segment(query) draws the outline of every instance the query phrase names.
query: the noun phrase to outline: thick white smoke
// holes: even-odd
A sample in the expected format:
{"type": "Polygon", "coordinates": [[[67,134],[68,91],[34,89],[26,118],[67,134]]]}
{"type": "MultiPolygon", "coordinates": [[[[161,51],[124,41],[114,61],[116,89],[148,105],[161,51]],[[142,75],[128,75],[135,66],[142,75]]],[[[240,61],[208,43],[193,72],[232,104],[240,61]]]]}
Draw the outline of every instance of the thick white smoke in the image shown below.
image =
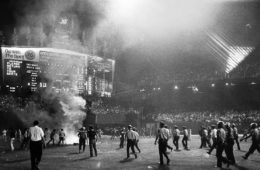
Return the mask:
{"type": "Polygon", "coordinates": [[[84,112],[85,104],[86,104],[84,99],[78,96],[66,96],[68,97],[66,102],[62,101],[60,101],[61,106],[64,113],[64,120],[62,121],[62,125],[61,125],[66,135],[66,143],[69,144],[77,143],[78,141],[77,131],[81,126],[82,128],[82,123],[86,116],[86,113],[84,112]]]}

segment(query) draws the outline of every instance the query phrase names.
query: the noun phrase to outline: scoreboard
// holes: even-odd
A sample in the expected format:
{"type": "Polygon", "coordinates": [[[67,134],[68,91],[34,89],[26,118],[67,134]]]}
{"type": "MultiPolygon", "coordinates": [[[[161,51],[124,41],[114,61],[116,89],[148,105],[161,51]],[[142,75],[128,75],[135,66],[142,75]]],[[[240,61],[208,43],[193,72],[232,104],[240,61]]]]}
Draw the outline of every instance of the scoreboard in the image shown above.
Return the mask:
{"type": "Polygon", "coordinates": [[[57,92],[63,92],[84,93],[91,95],[95,93],[101,96],[111,96],[113,88],[113,83],[114,67],[115,63],[114,60],[106,59],[96,56],[92,56],[67,50],[48,48],[13,47],[1,47],[2,67],[2,85],[7,91],[15,93],[16,92],[25,90],[34,92],[42,88],[50,88],[57,92]]]}
{"type": "Polygon", "coordinates": [[[19,48],[15,47],[12,48],[2,47],[2,74],[3,83],[10,92],[15,92],[22,89],[27,89],[31,91],[36,91],[37,89],[38,74],[39,70],[38,61],[37,51],[32,49],[19,48]]]}

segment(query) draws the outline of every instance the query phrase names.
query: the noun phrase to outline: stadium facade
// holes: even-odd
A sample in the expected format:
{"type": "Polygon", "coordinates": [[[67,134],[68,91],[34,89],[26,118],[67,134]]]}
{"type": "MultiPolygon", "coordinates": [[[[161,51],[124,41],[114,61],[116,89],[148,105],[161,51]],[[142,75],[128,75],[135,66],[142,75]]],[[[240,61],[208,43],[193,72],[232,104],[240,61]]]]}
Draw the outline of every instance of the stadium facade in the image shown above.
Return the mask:
{"type": "Polygon", "coordinates": [[[113,89],[113,85],[115,61],[111,59],[104,59],[100,57],[76,52],[67,50],[50,48],[22,47],[14,46],[3,46],[1,49],[1,90],[8,93],[31,92],[39,91],[44,89],[49,88],[58,93],[65,92],[71,92],[73,93],[91,95],[96,94],[100,96],[111,96],[113,89]]]}

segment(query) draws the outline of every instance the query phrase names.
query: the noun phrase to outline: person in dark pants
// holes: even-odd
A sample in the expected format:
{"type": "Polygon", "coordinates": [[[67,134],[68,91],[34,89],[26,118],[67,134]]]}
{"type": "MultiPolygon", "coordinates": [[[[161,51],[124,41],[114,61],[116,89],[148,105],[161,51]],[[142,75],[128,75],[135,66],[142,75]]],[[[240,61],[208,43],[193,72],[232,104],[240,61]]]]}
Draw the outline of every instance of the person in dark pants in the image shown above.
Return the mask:
{"type": "Polygon", "coordinates": [[[30,140],[29,134],[29,130],[27,127],[24,131],[23,138],[23,140],[21,144],[21,149],[26,149],[28,147],[30,140]]]}
{"type": "Polygon", "coordinates": [[[136,129],[137,128],[133,127],[133,130],[135,133],[136,138],[134,146],[135,146],[135,147],[139,152],[140,154],[141,152],[141,151],[138,145],[139,141],[139,134],[136,129]]]}
{"type": "Polygon", "coordinates": [[[206,147],[207,139],[207,131],[205,127],[202,127],[201,136],[201,141],[200,150],[202,147],[206,147]]]}
{"type": "Polygon", "coordinates": [[[94,148],[95,156],[97,156],[97,152],[96,145],[97,136],[96,132],[95,132],[93,127],[91,126],[90,125],[88,133],[89,143],[90,153],[90,157],[93,157],[93,150],[94,148]]]}
{"type": "Polygon", "coordinates": [[[212,128],[211,133],[211,135],[213,143],[208,152],[206,153],[211,154],[212,151],[214,151],[212,150],[216,148],[217,144],[217,130],[215,125],[212,125],[211,128],[212,128]]]}
{"type": "Polygon", "coordinates": [[[201,139],[201,145],[199,146],[203,146],[203,139],[202,135],[203,131],[203,126],[201,126],[198,132],[201,139]]]}
{"type": "Polygon", "coordinates": [[[59,133],[59,140],[58,145],[62,144],[63,145],[64,145],[65,137],[66,136],[64,131],[62,128],[59,133]]]}
{"type": "Polygon", "coordinates": [[[180,131],[178,128],[178,126],[175,126],[175,130],[174,128],[172,135],[173,133],[173,144],[175,145],[176,149],[176,151],[179,151],[179,145],[180,131]]]}
{"type": "Polygon", "coordinates": [[[227,158],[231,164],[235,164],[236,163],[233,151],[234,141],[234,133],[232,128],[231,127],[230,123],[226,123],[226,131],[227,129],[226,133],[225,146],[225,151],[227,158]]]}
{"type": "Polygon", "coordinates": [[[235,124],[233,122],[232,127],[234,134],[234,139],[237,145],[238,150],[240,150],[240,146],[238,138],[238,130],[235,124]]]}
{"type": "Polygon", "coordinates": [[[207,140],[206,142],[208,145],[210,149],[212,145],[211,141],[212,139],[212,130],[210,126],[208,126],[207,131],[207,140]]]}
{"type": "Polygon", "coordinates": [[[122,128],[121,132],[120,133],[120,143],[119,148],[124,148],[125,134],[126,134],[125,129],[126,128],[122,128]]]}
{"type": "Polygon", "coordinates": [[[132,126],[130,125],[128,125],[128,130],[126,134],[127,144],[127,159],[130,157],[129,150],[131,147],[132,152],[135,156],[135,160],[137,158],[137,154],[135,152],[134,146],[137,138],[136,135],[136,133],[132,130],[132,126]]]}
{"type": "Polygon", "coordinates": [[[167,165],[169,165],[170,161],[170,160],[166,152],[167,148],[167,144],[168,140],[170,137],[169,130],[164,127],[164,123],[160,122],[160,128],[158,130],[154,144],[156,145],[158,139],[159,149],[160,165],[164,165],[163,158],[164,155],[167,160],[167,165]]]}
{"type": "Polygon", "coordinates": [[[222,168],[222,162],[227,164],[229,167],[229,162],[227,158],[223,157],[223,155],[222,155],[225,148],[225,141],[226,133],[224,129],[224,124],[221,120],[218,124],[217,137],[217,147],[216,151],[217,161],[217,167],[222,168]]]}
{"type": "Polygon", "coordinates": [[[79,130],[78,134],[79,140],[79,154],[81,150],[82,147],[84,153],[85,149],[87,136],[87,133],[85,129],[85,127],[83,127],[79,130]]]}
{"type": "Polygon", "coordinates": [[[53,129],[50,135],[50,139],[47,144],[48,145],[52,142],[54,146],[55,142],[55,139],[54,138],[56,133],[56,129],[53,129]]]}
{"type": "Polygon", "coordinates": [[[250,137],[252,138],[252,143],[248,151],[243,157],[244,159],[248,159],[249,155],[254,153],[255,150],[259,150],[257,151],[260,152],[260,145],[259,147],[260,139],[260,133],[256,123],[251,123],[250,125],[251,131],[250,135],[245,138],[242,138],[240,141],[244,140],[250,137]]]}
{"type": "MultiPolygon", "coordinates": [[[[167,142],[167,149],[170,149],[172,152],[173,149],[167,142]]],[[[169,129],[167,125],[165,125],[165,127],[169,132],[170,133],[169,129]]]]}
{"type": "Polygon", "coordinates": [[[184,149],[188,150],[188,131],[186,127],[187,126],[183,126],[183,137],[182,142],[184,149]]]}
{"type": "Polygon", "coordinates": [[[38,126],[39,122],[38,121],[34,121],[33,126],[34,127],[30,127],[29,131],[30,143],[30,147],[31,165],[31,170],[39,170],[39,168],[38,166],[41,160],[42,155],[42,151],[44,140],[44,133],[42,129],[38,126]]]}

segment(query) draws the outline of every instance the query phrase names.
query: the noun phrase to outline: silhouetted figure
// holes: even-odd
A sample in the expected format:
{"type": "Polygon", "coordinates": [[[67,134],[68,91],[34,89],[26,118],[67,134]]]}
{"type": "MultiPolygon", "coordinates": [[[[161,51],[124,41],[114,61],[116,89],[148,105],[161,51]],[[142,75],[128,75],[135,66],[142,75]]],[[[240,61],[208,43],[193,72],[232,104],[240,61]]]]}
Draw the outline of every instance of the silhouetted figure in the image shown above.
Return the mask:
{"type": "Polygon", "coordinates": [[[95,153],[95,156],[97,156],[97,152],[96,145],[97,136],[96,132],[95,132],[93,127],[91,125],[89,128],[88,134],[89,142],[90,156],[91,157],[93,157],[93,149],[95,153]]]}
{"type": "Polygon", "coordinates": [[[62,144],[63,145],[64,145],[65,137],[66,136],[64,131],[62,128],[59,133],[59,140],[58,145],[62,144]]]}
{"type": "Polygon", "coordinates": [[[122,129],[120,133],[120,143],[119,148],[124,148],[125,134],[126,136],[125,128],[122,128],[122,129]]]}
{"type": "Polygon", "coordinates": [[[85,149],[87,136],[87,132],[85,128],[86,127],[82,127],[79,131],[78,135],[79,137],[79,154],[81,150],[82,147],[84,153],[85,149]]]}
{"type": "Polygon", "coordinates": [[[54,146],[55,142],[56,129],[53,129],[50,135],[50,139],[47,144],[48,145],[52,142],[54,146]]]}

